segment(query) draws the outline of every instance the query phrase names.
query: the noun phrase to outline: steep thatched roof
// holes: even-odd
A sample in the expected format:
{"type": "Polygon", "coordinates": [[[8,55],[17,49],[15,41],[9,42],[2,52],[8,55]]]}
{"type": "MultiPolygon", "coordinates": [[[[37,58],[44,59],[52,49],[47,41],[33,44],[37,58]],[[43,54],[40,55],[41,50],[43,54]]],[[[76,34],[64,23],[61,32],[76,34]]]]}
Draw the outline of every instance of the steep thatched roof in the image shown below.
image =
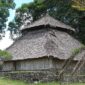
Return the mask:
{"type": "Polygon", "coordinates": [[[25,26],[19,30],[21,30],[30,29],[34,27],[36,27],[36,30],[38,26],[40,26],[45,25],[43,26],[49,25],[53,27],[58,27],[62,29],[67,29],[73,31],[74,31],[74,29],[68,25],[65,24],[60,21],[55,19],[52,17],[48,15],[45,16],[40,19],[29,25],[25,26]]]}
{"type": "Polygon", "coordinates": [[[10,47],[6,50],[13,55],[12,61],[13,60],[17,60],[30,59],[39,58],[53,56],[55,58],[62,59],[66,59],[70,57],[72,53],[73,49],[80,47],[81,47],[81,43],[68,34],[68,33],[52,29],[50,31],[50,27],[48,31],[47,29],[37,30],[29,32],[23,36],[18,40],[10,47]]]}

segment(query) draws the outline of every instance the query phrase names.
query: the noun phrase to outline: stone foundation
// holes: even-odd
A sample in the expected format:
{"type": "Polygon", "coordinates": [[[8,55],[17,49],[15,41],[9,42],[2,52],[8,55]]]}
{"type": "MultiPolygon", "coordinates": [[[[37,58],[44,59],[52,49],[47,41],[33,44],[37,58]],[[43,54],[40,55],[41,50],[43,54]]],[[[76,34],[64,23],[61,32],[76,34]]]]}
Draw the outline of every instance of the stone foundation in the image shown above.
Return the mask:
{"type": "Polygon", "coordinates": [[[38,82],[50,82],[58,80],[55,74],[54,74],[50,72],[0,72],[0,76],[6,77],[14,80],[22,80],[29,83],[38,82]]]}
{"type": "Polygon", "coordinates": [[[76,75],[70,76],[71,75],[67,76],[64,76],[62,80],[64,80],[61,82],[66,82],[75,83],[73,82],[85,83],[85,75],[76,75]]]}
{"type": "Polygon", "coordinates": [[[22,80],[29,83],[40,82],[48,82],[57,81],[61,81],[62,83],[67,82],[73,82],[71,83],[78,82],[76,83],[81,82],[85,83],[85,75],[71,76],[64,76],[62,80],[63,81],[59,80],[59,78],[55,73],[48,71],[42,71],[38,72],[38,71],[33,72],[29,72],[23,71],[25,72],[19,71],[15,72],[17,71],[13,72],[0,72],[0,76],[3,77],[4,77],[15,80],[22,80]]]}

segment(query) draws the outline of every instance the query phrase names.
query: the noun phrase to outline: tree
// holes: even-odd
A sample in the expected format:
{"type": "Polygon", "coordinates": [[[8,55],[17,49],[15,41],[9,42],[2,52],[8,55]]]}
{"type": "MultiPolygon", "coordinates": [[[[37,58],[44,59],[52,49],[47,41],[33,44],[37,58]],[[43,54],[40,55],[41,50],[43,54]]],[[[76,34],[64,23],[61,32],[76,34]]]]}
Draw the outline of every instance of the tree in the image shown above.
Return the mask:
{"type": "Polygon", "coordinates": [[[82,11],[85,11],[85,0],[72,0],[73,2],[73,3],[72,7],[82,11]]]}
{"type": "MultiPolygon", "coordinates": [[[[73,1],[69,0],[34,0],[34,1],[30,3],[24,4],[19,8],[16,10],[16,14],[14,19],[15,25],[17,25],[19,29],[22,25],[22,23],[23,25],[25,21],[26,22],[24,18],[24,14],[28,16],[25,17],[29,16],[29,13],[33,19],[33,21],[35,21],[45,15],[48,14],[55,18],[56,19],[57,19],[65,23],[66,24],[70,25],[71,26],[77,30],[78,35],[75,36],[80,36],[80,34],[85,34],[85,33],[82,28],[81,28],[82,25],[83,27],[84,29],[84,22],[83,25],[80,24],[82,24],[80,20],[81,17],[84,16],[85,12],[84,14],[84,11],[77,10],[72,7],[74,5],[73,1]],[[83,30],[81,31],[80,31],[81,29],[83,30]]],[[[84,40],[84,43],[85,41],[84,37],[82,40],[84,40]]],[[[30,20],[29,17],[28,20],[30,20]]]]}
{"type": "Polygon", "coordinates": [[[0,0],[0,33],[2,34],[4,29],[6,28],[6,23],[7,19],[9,16],[9,9],[13,9],[15,6],[14,0],[0,0]]]}
{"type": "Polygon", "coordinates": [[[8,30],[10,30],[10,33],[11,39],[14,39],[14,34],[18,34],[15,32],[17,32],[17,28],[18,28],[15,23],[16,22],[10,22],[8,26],[9,26],[8,30]]]}
{"type": "Polygon", "coordinates": [[[19,11],[17,11],[15,16],[14,20],[10,22],[8,26],[9,26],[8,29],[10,30],[11,36],[12,39],[16,39],[21,36],[20,28],[21,29],[25,28],[23,27],[29,24],[31,24],[32,20],[33,22],[33,16],[32,18],[31,14],[26,11],[27,12],[23,11],[25,12],[19,11]],[[14,35],[16,35],[16,38],[14,38],[14,35]]]}
{"type": "Polygon", "coordinates": [[[72,5],[73,9],[78,10],[80,13],[79,17],[80,16],[78,19],[77,27],[79,32],[77,34],[79,38],[79,40],[81,40],[85,45],[85,18],[84,20],[85,14],[85,0],[71,0],[73,1],[72,5]]]}
{"type": "Polygon", "coordinates": [[[5,51],[0,50],[0,57],[3,61],[3,59],[8,59],[12,58],[11,54],[5,51]]]}
{"type": "MultiPolygon", "coordinates": [[[[52,0],[47,1],[47,0],[34,0],[35,1],[27,4],[23,4],[22,6],[16,10],[16,14],[14,20],[17,26],[18,25],[19,28],[23,24],[24,21],[23,21],[24,14],[27,14],[28,15],[30,14],[33,17],[33,21],[37,20],[38,19],[47,14],[46,13],[49,13],[50,15],[53,15],[55,17],[56,15],[55,15],[56,14],[55,11],[57,11],[57,9],[56,6],[58,6],[56,5],[57,4],[57,1],[59,1],[59,0],[56,1],[56,0],[54,0],[52,1],[52,0]],[[51,3],[51,4],[50,4],[51,3]],[[53,15],[54,14],[54,15],[53,15]]],[[[60,3],[59,3],[60,4],[60,3]]]]}
{"type": "Polygon", "coordinates": [[[69,0],[33,0],[35,1],[27,4],[24,4],[19,8],[16,10],[16,13],[19,13],[20,18],[19,16],[18,19],[16,15],[15,19],[15,23],[16,21],[19,25],[23,23],[20,21],[24,21],[22,19],[23,13],[25,13],[29,14],[29,12],[32,16],[33,17],[33,21],[34,21],[38,19],[47,14],[47,13],[55,18],[60,20],[61,21],[62,21],[67,24],[74,26],[77,22],[79,16],[78,12],[79,13],[78,11],[72,9],[71,6],[71,1],[69,0]]]}

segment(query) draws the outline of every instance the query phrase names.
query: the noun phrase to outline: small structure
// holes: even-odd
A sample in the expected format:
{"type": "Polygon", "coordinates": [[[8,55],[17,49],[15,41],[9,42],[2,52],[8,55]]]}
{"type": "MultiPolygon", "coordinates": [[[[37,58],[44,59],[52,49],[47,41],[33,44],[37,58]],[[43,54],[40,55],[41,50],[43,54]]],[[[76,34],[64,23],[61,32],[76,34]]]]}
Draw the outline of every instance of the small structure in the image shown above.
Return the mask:
{"type": "MultiPolygon", "coordinates": [[[[72,54],[72,53],[76,47],[77,48],[81,47],[82,44],[71,35],[71,34],[75,32],[75,30],[69,26],[55,19],[48,15],[46,15],[46,16],[25,27],[21,29],[22,35],[14,44],[7,49],[8,52],[12,54],[12,59],[10,60],[4,61],[3,71],[7,71],[24,70],[34,71],[39,70],[56,70],[58,73],[61,68],[65,60],[69,58],[72,54]]],[[[76,62],[79,58],[76,58],[71,65],[72,68],[74,66],[76,62]]]]}

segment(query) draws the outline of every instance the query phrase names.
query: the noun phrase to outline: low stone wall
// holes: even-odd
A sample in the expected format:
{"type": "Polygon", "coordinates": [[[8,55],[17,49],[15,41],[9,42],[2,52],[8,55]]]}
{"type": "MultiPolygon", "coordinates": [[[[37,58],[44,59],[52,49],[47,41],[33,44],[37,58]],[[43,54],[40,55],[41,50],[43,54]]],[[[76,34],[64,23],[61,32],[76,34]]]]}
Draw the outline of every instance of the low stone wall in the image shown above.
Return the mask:
{"type": "Polygon", "coordinates": [[[58,76],[56,76],[56,74],[52,72],[48,71],[42,71],[38,72],[38,71],[33,72],[29,72],[23,71],[25,72],[18,71],[16,72],[0,72],[0,76],[10,78],[8,79],[18,80],[22,80],[29,83],[40,82],[48,82],[57,81],[61,81],[62,83],[67,82],[73,82],[71,83],[77,82],[81,82],[85,83],[85,75],[72,76],[68,75],[70,76],[63,76],[61,80],[60,80],[58,76]]]}
{"type": "Polygon", "coordinates": [[[77,82],[82,83],[80,82],[85,83],[85,75],[72,75],[74,76],[67,75],[69,76],[64,76],[62,80],[64,81],[62,82],[73,82],[71,83],[77,82]]]}
{"type": "Polygon", "coordinates": [[[54,74],[50,72],[0,72],[0,76],[2,76],[15,80],[22,80],[29,83],[38,82],[50,82],[58,80],[55,74],[54,74]]]}

